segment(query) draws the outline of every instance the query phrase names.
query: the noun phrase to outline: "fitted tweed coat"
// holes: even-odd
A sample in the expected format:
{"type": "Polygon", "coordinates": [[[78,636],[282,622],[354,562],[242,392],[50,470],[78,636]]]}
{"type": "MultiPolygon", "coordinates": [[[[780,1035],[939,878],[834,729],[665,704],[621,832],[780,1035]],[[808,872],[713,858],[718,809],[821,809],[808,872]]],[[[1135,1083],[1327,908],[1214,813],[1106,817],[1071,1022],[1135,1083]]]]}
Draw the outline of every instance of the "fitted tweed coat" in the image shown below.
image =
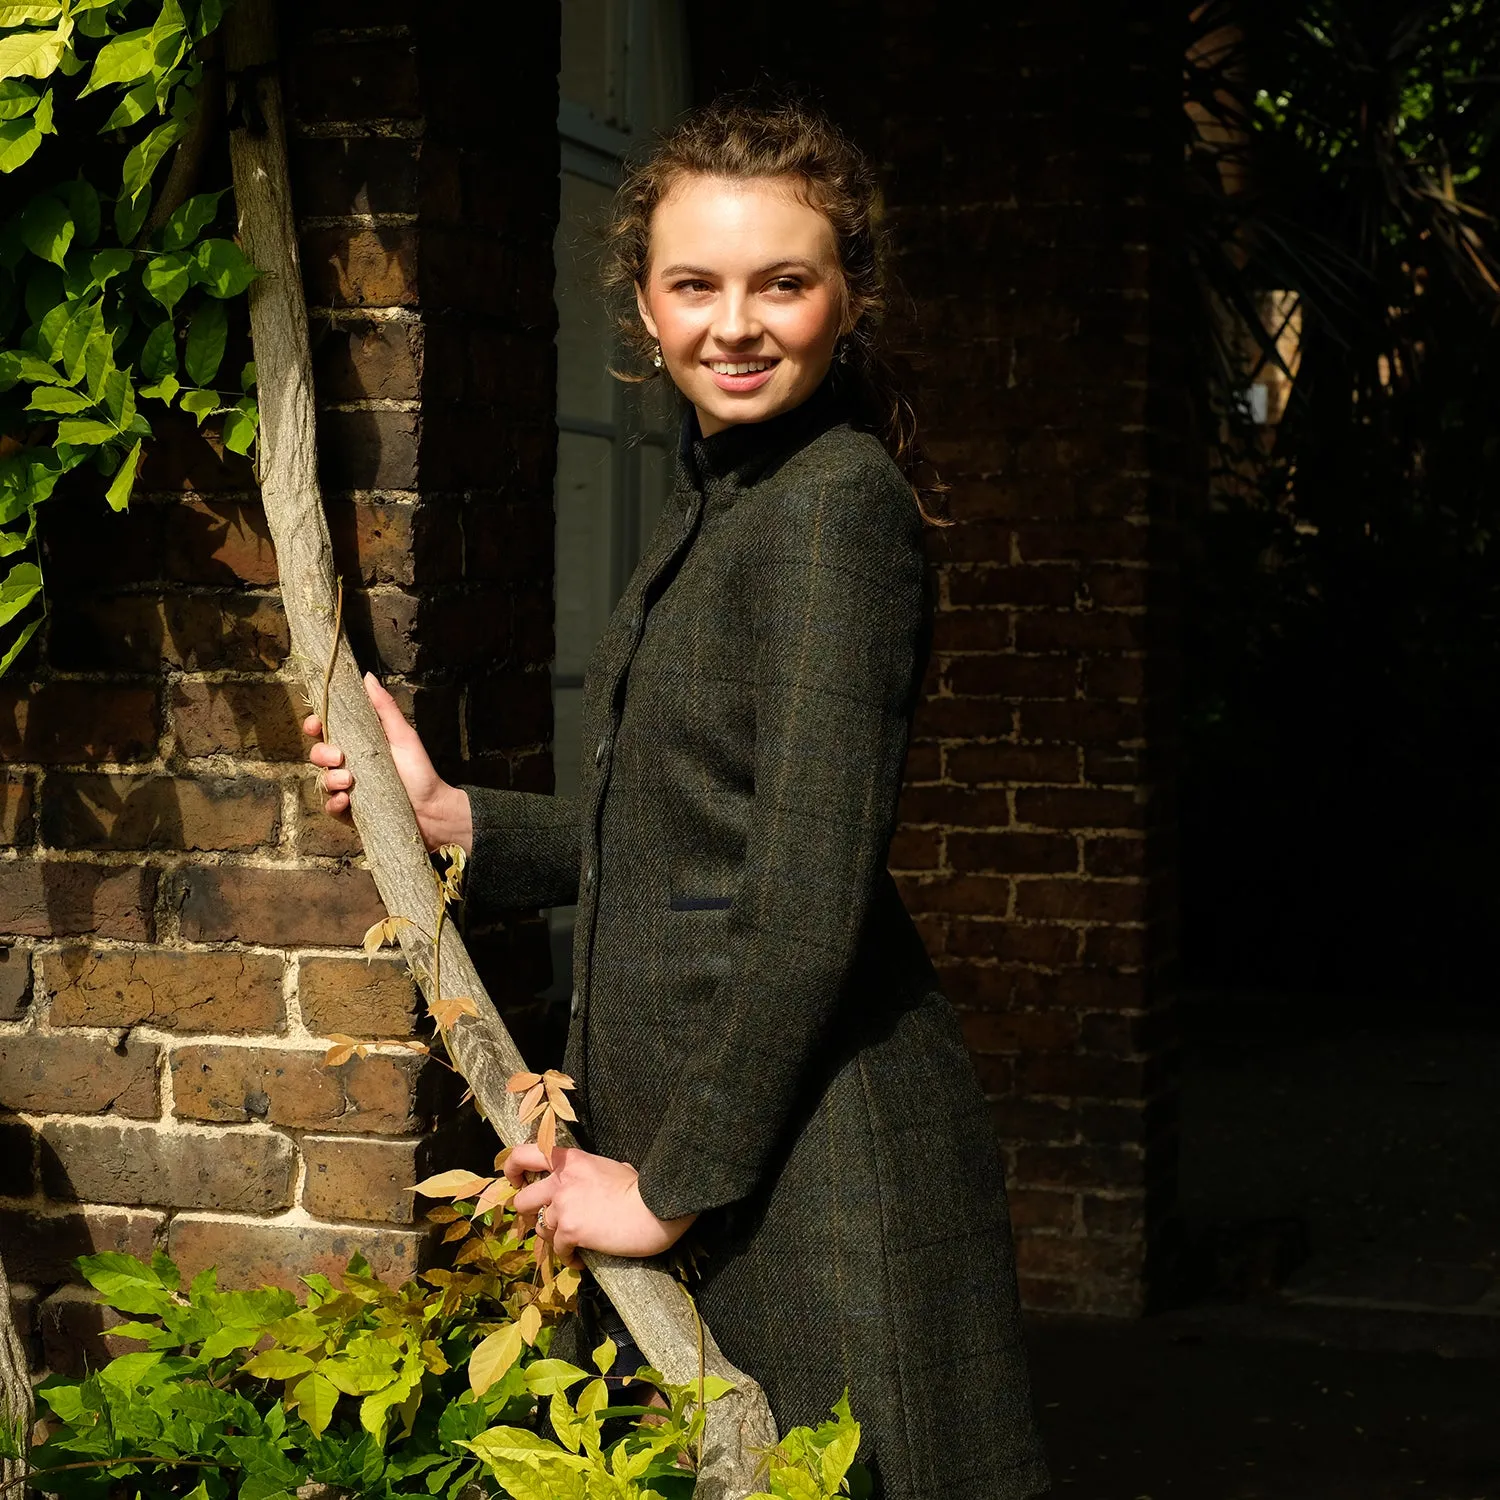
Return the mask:
{"type": "Polygon", "coordinates": [[[642,1200],[663,1219],[698,1212],[691,1235],[703,1251],[697,1303],[727,1357],[762,1382],[780,1428],[822,1420],[845,1386],[863,1431],[862,1453],[885,1500],[1018,1500],[1046,1489],[1020,1333],[1005,1188],[989,1117],[955,1018],[885,866],[930,624],[919,516],[909,489],[877,440],[848,426],[828,388],[781,416],[682,444],[675,492],[586,670],[581,788],[577,800],[470,787],[475,836],[468,875],[470,912],[578,901],[573,1006],[565,1065],[576,1079],[582,1143],[638,1167],[642,1200]]]}

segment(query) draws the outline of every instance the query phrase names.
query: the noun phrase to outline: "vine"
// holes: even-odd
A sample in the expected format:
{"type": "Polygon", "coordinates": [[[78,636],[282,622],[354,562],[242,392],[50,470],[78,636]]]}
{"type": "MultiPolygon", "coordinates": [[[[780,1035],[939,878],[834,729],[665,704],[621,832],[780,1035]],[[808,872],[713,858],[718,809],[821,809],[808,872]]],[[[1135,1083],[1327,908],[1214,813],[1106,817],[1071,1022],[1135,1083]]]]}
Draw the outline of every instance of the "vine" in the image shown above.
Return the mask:
{"type": "Polygon", "coordinates": [[[202,423],[222,415],[221,447],[248,455],[258,431],[254,363],[245,362],[232,389],[218,384],[231,336],[228,304],[243,295],[257,273],[223,225],[227,188],[196,193],[207,119],[218,94],[211,52],[226,0],[0,0],[0,172],[16,175],[15,209],[0,223],[0,559],[15,557],[0,584],[0,675],[9,669],[41,623],[46,605],[36,515],[66,473],[88,466],[104,481],[104,499],[115,512],[126,510],[156,423],[173,406],[202,423]],[[60,154],[46,138],[66,134],[72,152],[60,154]]]}

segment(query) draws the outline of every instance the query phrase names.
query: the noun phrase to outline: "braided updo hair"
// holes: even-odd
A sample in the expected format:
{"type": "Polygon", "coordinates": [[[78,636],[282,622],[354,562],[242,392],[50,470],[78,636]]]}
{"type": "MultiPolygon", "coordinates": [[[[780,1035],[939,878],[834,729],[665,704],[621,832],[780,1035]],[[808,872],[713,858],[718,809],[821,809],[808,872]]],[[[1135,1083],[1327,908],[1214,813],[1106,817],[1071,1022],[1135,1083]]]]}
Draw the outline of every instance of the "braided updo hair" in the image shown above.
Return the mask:
{"type": "Polygon", "coordinates": [[[640,372],[614,371],[619,378],[637,383],[661,376],[650,361],[655,346],[636,313],[635,291],[647,281],[652,214],[683,176],[790,180],[806,203],[825,216],[833,229],[843,283],[844,327],[840,355],[829,374],[848,403],[854,423],[878,437],[910,485],[923,520],[934,526],[951,524],[942,513],[944,486],[921,450],[914,404],[903,390],[881,338],[890,287],[888,237],[882,226],[880,185],[865,155],[817,109],[791,97],[766,100],[751,93],[734,93],[688,113],[662,135],[642,158],[627,164],[606,233],[603,275],[626,347],[640,359],[640,372]]]}

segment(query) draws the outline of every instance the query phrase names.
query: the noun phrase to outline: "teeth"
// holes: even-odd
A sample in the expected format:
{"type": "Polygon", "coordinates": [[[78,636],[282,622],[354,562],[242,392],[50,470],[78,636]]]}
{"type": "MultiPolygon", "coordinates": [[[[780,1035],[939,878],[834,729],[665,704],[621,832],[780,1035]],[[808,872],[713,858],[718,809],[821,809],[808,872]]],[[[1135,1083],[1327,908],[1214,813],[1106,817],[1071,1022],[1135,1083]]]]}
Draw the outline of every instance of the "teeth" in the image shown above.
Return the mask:
{"type": "Polygon", "coordinates": [[[709,361],[709,367],[716,373],[728,375],[739,375],[760,372],[771,368],[775,362],[768,360],[736,363],[717,361],[709,361]]]}

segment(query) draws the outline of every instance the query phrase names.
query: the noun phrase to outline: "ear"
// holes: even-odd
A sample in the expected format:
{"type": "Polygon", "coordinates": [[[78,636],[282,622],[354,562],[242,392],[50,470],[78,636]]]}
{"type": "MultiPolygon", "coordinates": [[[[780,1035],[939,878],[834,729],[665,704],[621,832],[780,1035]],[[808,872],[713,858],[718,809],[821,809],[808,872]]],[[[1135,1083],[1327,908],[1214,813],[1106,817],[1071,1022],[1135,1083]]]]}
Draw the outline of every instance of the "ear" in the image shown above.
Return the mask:
{"type": "Polygon", "coordinates": [[[651,338],[659,339],[657,327],[649,308],[642,286],[638,281],[635,285],[635,293],[638,312],[643,324],[651,338]]]}

